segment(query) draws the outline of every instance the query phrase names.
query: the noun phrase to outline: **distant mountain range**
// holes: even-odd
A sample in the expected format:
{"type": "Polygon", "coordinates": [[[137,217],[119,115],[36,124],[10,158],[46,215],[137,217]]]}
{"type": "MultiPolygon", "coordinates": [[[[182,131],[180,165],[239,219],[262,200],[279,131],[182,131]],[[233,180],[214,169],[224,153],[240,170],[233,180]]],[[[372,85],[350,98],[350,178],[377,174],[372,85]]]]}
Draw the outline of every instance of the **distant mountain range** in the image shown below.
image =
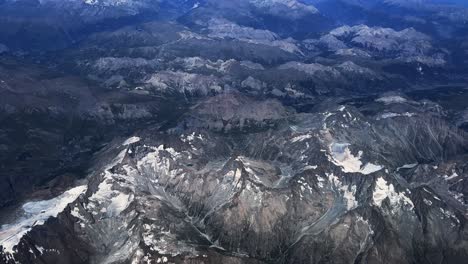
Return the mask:
{"type": "Polygon", "coordinates": [[[275,264],[344,263],[464,263],[468,257],[468,13],[464,3],[435,1],[281,0],[63,0],[0,0],[0,264],[176,263],[189,264],[275,264]]]}

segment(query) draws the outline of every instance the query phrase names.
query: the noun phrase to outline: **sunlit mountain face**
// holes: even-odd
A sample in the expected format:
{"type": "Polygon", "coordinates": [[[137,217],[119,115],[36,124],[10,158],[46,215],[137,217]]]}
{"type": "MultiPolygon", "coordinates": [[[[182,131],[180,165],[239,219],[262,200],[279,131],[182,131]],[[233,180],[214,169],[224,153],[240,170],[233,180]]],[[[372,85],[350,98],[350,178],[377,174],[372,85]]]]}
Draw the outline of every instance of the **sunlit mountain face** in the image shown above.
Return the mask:
{"type": "Polygon", "coordinates": [[[374,264],[465,263],[468,258],[468,11],[466,1],[444,0],[198,0],[0,0],[0,264],[90,264],[105,263],[250,264],[369,263],[374,264]]]}

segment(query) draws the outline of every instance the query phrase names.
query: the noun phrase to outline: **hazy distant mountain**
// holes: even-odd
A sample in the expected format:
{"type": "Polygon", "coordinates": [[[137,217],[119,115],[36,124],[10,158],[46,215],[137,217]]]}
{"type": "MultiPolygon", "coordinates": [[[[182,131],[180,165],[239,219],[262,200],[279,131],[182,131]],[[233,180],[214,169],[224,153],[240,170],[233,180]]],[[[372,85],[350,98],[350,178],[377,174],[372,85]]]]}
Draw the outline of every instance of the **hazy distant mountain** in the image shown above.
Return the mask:
{"type": "Polygon", "coordinates": [[[468,257],[468,28],[468,11],[462,2],[323,0],[198,0],[42,0],[0,1],[0,264],[171,263],[283,264],[336,263],[464,263],[468,257]]]}

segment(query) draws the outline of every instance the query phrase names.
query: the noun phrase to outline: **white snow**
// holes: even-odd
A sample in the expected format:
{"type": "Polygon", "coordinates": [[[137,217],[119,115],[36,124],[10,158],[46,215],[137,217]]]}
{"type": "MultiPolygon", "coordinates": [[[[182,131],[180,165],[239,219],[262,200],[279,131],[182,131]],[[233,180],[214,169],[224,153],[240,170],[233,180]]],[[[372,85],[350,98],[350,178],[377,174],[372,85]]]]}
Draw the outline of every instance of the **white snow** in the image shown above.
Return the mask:
{"type": "Polygon", "coordinates": [[[297,136],[291,139],[291,142],[296,143],[294,142],[299,142],[312,138],[312,135],[308,134],[304,135],[297,136]]]}
{"type": "Polygon", "coordinates": [[[68,204],[76,200],[79,196],[87,190],[87,186],[83,185],[70,189],[59,196],[49,200],[29,202],[21,206],[25,214],[15,222],[11,224],[3,225],[0,230],[0,245],[4,246],[4,251],[8,253],[13,253],[13,249],[20,241],[20,240],[32,227],[42,225],[51,217],[55,217],[65,209],[68,204]]]}
{"type": "Polygon", "coordinates": [[[399,103],[403,103],[407,101],[407,99],[406,99],[401,96],[393,95],[395,96],[384,96],[377,99],[376,98],[376,102],[380,102],[386,104],[399,103]]]}
{"type": "Polygon", "coordinates": [[[139,137],[133,136],[135,137],[128,138],[123,144],[123,146],[125,146],[139,142],[141,139],[139,137]]]}
{"type": "Polygon", "coordinates": [[[338,179],[339,178],[332,173],[327,175],[329,181],[335,189],[341,193],[342,193],[343,197],[346,202],[346,204],[347,210],[351,210],[357,207],[358,206],[358,202],[355,197],[356,193],[356,186],[354,185],[350,187],[347,185],[345,185],[338,179]]]}
{"type": "Polygon", "coordinates": [[[318,175],[316,175],[318,181],[317,183],[318,187],[323,188],[324,186],[325,178],[322,177],[318,175]]]}
{"type": "Polygon", "coordinates": [[[372,163],[368,163],[362,168],[361,168],[360,172],[365,175],[366,175],[379,171],[383,168],[382,166],[373,164],[372,163]]]}
{"type": "Polygon", "coordinates": [[[309,165],[305,166],[302,170],[302,171],[309,170],[314,170],[318,168],[318,166],[316,165],[309,165]]]}
{"type": "Polygon", "coordinates": [[[86,221],[85,217],[80,214],[79,209],[78,207],[74,207],[72,211],[71,209],[71,215],[78,219],[80,219],[82,221],[86,221]]]}
{"type": "Polygon", "coordinates": [[[433,204],[432,201],[429,200],[425,198],[423,199],[424,203],[425,203],[429,206],[431,206],[433,204]]]}
{"type": "Polygon", "coordinates": [[[414,163],[412,164],[406,164],[402,166],[397,168],[397,172],[398,171],[402,169],[411,169],[417,166],[418,164],[419,163],[414,163]]]}
{"type": "Polygon", "coordinates": [[[394,184],[388,184],[386,180],[381,177],[377,179],[375,189],[373,193],[373,201],[375,205],[381,207],[384,200],[388,198],[392,207],[391,211],[395,211],[393,207],[398,206],[406,206],[410,208],[410,209],[414,208],[414,203],[403,193],[397,193],[393,185],[394,184]]]}
{"type": "Polygon", "coordinates": [[[459,175],[454,171],[453,170],[452,175],[448,176],[449,175],[444,175],[444,179],[447,180],[451,180],[457,178],[459,175]]]}
{"type": "Polygon", "coordinates": [[[412,117],[416,114],[407,112],[403,113],[396,113],[388,112],[390,113],[385,113],[381,115],[381,116],[377,118],[377,120],[390,118],[399,117],[412,117]]]}
{"type": "Polygon", "coordinates": [[[99,184],[98,189],[88,200],[96,205],[103,206],[100,212],[113,216],[119,215],[121,212],[127,208],[131,201],[131,195],[122,192],[118,190],[114,190],[113,187],[114,182],[117,182],[113,174],[108,171],[106,171],[102,182],[99,184]],[[107,203],[107,207],[103,205],[107,203]]]}
{"type": "Polygon", "coordinates": [[[465,205],[464,196],[464,194],[462,193],[451,191],[448,192],[458,201],[462,204],[465,205]]]}
{"type": "Polygon", "coordinates": [[[119,193],[118,195],[112,198],[111,197],[111,202],[107,208],[107,213],[111,215],[118,215],[127,208],[131,200],[130,197],[130,195],[122,193],[119,193]]]}
{"type": "Polygon", "coordinates": [[[189,71],[193,71],[199,69],[207,69],[219,72],[220,73],[227,73],[233,65],[237,64],[237,60],[231,59],[225,61],[220,59],[213,61],[195,56],[197,57],[192,57],[176,58],[173,62],[177,64],[181,64],[185,70],[189,71]]]}
{"type": "Polygon", "coordinates": [[[361,159],[363,152],[359,151],[357,156],[354,156],[351,152],[349,148],[350,144],[346,143],[332,143],[330,147],[331,156],[328,156],[329,160],[336,165],[341,167],[343,172],[348,173],[360,173],[366,175],[368,175],[381,170],[384,168],[383,166],[370,163],[368,163],[363,166],[361,159]]]}
{"type": "Polygon", "coordinates": [[[42,255],[44,253],[45,249],[44,248],[40,246],[36,246],[36,248],[42,255]]]}

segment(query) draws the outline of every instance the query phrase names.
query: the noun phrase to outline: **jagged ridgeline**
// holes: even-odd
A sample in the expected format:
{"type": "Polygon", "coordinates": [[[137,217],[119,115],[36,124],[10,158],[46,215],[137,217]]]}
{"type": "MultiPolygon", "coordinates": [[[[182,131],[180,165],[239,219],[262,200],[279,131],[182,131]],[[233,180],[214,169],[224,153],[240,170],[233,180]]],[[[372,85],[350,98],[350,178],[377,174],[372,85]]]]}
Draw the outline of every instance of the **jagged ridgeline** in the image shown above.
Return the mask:
{"type": "Polygon", "coordinates": [[[175,0],[0,0],[0,264],[182,263],[187,264],[430,263],[464,263],[468,257],[468,87],[468,10],[465,3],[454,1],[260,0],[175,0]]]}

